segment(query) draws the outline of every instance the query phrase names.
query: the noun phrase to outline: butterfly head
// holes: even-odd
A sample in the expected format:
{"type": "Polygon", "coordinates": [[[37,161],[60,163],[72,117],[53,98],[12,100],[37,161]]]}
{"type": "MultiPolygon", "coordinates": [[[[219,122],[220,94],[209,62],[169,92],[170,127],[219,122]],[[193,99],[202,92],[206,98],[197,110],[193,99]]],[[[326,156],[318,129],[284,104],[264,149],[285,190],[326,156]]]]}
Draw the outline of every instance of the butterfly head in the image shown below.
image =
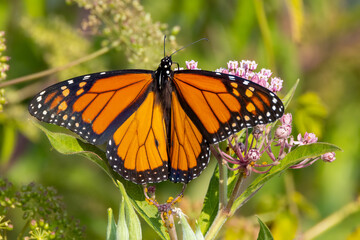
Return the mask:
{"type": "Polygon", "coordinates": [[[168,80],[171,79],[173,72],[171,68],[172,64],[173,64],[171,56],[165,56],[161,61],[161,62],[158,68],[155,72],[155,76],[156,75],[158,89],[161,90],[168,80]]]}
{"type": "Polygon", "coordinates": [[[171,70],[172,63],[172,59],[171,56],[165,56],[161,61],[160,66],[159,64],[159,69],[167,71],[165,70],[171,70]]]}

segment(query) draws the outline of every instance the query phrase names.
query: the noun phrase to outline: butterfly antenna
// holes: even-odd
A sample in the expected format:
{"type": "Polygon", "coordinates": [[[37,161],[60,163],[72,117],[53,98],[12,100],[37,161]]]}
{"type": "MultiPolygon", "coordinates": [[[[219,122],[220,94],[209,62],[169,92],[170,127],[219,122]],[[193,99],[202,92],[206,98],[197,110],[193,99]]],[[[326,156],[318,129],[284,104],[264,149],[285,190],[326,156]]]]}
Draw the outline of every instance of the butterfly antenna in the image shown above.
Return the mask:
{"type": "Polygon", "coordinates": [[[165,56],[165,45],[166,35],[164,35],[164,58],[165,56]]]}
{"type": "Polygon", "coordinates": [[[203,40],[210,41],[206,38],[202,38],[185,46],[177,50],[170,55],[170,57],[176,53],[190,46],[203,40]]]}

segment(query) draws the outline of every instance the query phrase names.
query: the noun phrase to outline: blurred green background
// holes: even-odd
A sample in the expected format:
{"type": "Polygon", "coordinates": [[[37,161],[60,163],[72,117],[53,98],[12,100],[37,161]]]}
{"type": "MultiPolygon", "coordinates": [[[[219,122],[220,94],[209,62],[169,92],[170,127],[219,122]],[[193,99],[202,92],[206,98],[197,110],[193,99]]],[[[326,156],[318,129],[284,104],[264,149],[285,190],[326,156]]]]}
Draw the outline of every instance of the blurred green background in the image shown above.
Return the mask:
{"type": "MultiPolygon", "coordinates": [[[[198,43],[174,55],[173,60],[184,66],[184,60],[197,60],[201,69],[213,70],[226,66],[227,61],[247,59],[256,61],[259,65],[258,69],[269,68],[284,81],[284,95],[299,78],[300,83],[295,96],[287,111],[293,114],[293,136],[306,131],[316,133],[320,141],[336,144],[344,150],[336,156],[336,161],[330,164],[320,161],[308,168],[300,170],[291,170],[267,184],[258,194],[241,209],[237,217],[228,222],[219,236],[228,239],[237,239],[245,231],[249,236],[253,230],[254,220],[250,217],[257,214],[270,224],[274,233],[285,231],[288,209],[295,205],[297,210],[298,231],[304,231],[357,198],[360,191],[360,80],[360,2],[355,0],[295,0],[253,1],[193,0],[174,1],[168,0],[144,0],[140,3],[153,21],[164,23],[159,27],[176,33],[176,46],[182,46],[204,37],[211,41],[198,43]]],[[[139,57],[130,62],[126,45],[90,61],[40,79],[6,87],[5,96],[8,102],[0,114],[0,176],[7,178],[18,186],[34,181],[47,186],[54,186],[63,197],[69,213],[85,225],[87,239],[105,239],[107,217],[106,208],[118,209],[120,194],[105,173],[93,163],[82,157],[60,155],[53,149],[44,135],[31,123],[27,105],[32,96],[48,85],[78,75],[113,69],[156,67],[163,53],[163,46],[159,45],[154,55],[145,54],[147,62],[139,57]]],[[[89,31],[81,32],[81,22],[88,15],[88,11],[60,0],[1,0],[0,5],[0,31],[5,31],[7,49],[4,54],[11,57],[7,80],[60,66],[96,51],[102,47],[105,41],[113,41],[109,36],[92,36],[89,31]]],[[[199,215],[209,179],[215,164],[213,160],[203,175],[189,184],[181,207],[190,218],[194,219],[199,215]]],[[[315,239],[344,239],[360,226],[360,216],[359,211],[315,239]]],[[[157,189],[164,199],[181,188],[170,183],[160,183],[157,189]]],[[[143,236],[153,239],[158,237],[144,224],[143,236]]],[[[141,33],[141,26],[136,31],[134,35],[141,33]]],[[[170,53],[172,46],[165,49],[170,53]]],[[[127,9],[118,9],[121,13],[127,9]]]]}

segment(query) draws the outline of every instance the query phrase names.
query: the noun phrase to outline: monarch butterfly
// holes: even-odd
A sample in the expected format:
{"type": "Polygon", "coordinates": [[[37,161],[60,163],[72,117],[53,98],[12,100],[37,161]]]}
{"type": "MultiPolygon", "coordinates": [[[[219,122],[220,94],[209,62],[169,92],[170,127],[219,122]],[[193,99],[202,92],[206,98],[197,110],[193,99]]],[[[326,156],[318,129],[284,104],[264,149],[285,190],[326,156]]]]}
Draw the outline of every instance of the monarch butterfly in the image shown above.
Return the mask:
{"type": "Polygon", "coordinates": [[[199,176],[209,162],[209,145],[222,141],[242,129],[272,122],[283,115],[284,107],[280,99],[272,92],[257,84],[237,76],[202,70],[181,70],[173,71],[171,67],[173,63],[171,55],[163,58],[157,70],[122,70],[102,72],[76,77],[50,86],[35,96],[29,106],[29,112],[39,120],[65,127],[76,133],[91,144],[102,144],[107,142],[106,156],[112,169],[126,179],[138,184],[153,183],[169,180],[176,182],[186,183],[199,176]]]}

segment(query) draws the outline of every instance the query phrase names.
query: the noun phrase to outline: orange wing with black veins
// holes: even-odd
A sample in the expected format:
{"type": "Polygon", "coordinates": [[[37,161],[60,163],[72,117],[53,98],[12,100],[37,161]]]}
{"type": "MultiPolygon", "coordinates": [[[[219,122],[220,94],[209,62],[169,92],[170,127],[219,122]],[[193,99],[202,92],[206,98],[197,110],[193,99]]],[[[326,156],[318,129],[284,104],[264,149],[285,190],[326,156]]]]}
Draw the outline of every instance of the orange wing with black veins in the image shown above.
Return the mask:
{"type": "Polygon", "coordinates": [[[160,182],[168,179],[168,160],[167,145],[166,128],[164,118],[164,112],[160,103],[157,99],[157,95],[151,90],[142,104],[115,132],[112,139],[109,141],[106,154],[112,168],[125,178],[139,184],[155,182],[160,182]]]}
{"type": "Polygon", "coordinates": [[[108,141],[117,128],[139,107],[146,97],[152,84],[152,71],[138,70],[127,70],[123,71],[115,71],[96,73],[78,77],[53,85],[36,95],[31,102],[29,106],[29,113],[42,121],[65,127],[76,133],[89,142],[93,144],[100,144],[108,141]]]}

